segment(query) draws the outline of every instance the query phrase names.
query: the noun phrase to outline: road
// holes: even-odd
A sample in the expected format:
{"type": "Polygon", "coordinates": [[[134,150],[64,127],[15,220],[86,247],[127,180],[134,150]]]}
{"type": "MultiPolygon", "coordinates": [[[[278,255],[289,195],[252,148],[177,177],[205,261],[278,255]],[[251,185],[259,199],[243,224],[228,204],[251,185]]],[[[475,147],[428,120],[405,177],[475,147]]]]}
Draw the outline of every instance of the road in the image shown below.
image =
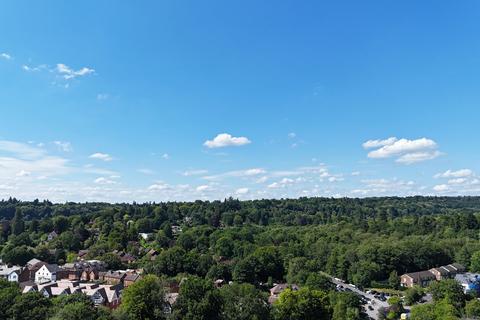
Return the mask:
{"type": "Polygon", "coordinates": [[[365,306],[365,311],[370,318],[374,319],[378,319],[378,312],[379,308],[383,307],[387,307],[389,306],[387,302],[382,301],[376,298],[371,294],[368,294],[362,291],[350,284],[348,284],[344,282],[333,277],[330,277],[332,282],[336,285],[340,285],[350,290],[354,293],[360,296],[367,298],[371,300],[371,304],[367,304],[365,306]],[[369,310],[368,307],[370,305],[373,307],[373,310],[369,310]]]}

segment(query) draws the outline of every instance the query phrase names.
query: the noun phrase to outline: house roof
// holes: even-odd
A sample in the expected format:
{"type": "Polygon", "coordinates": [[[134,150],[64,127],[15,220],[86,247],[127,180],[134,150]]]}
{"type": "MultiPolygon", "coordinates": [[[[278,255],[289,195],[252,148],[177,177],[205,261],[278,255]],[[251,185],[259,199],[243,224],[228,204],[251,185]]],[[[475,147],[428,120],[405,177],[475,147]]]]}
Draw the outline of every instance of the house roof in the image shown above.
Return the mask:
{"type": "Polygon", "coordinates": [[[0,265],[0,276],[7,276],[14,272],[20,273],[22,268],[19,266],[13,266],[9,267],[6,265],[0,265]]]}
{"type": "Polygon", "coordinates": [[[108,299],[107,295],[105,291],[105,288],[98,288],[90,289],[84,288],[86,289],[82,289],[82,292],[88,296],[90,297],[96,294],[97,293],[103,297],[104,301],[108,301],[108,299]]]}
{"type": "Polygon", "coordinates": [[[56,264],[46,264],[45,266],[49,272],[50,271],[51,273],[55,273],[60,270],[59,266],[56,264]]]}
{"type": "Polygon", "coordinates": [[[120,260],[123,262],[133,261],[137,259],[132,255],[128,253],[123,254],[125,255],[120,256],[120,260]]]}
{"type": "Polygon", "coordinates": [[[442,266],[443,267],[439,267],[430,269],[431,271],[435,271],[441,274],[442,275],[447,275],[451,272],[449,270],[442,266]]]}
{"type": "Polygon", "coordinates": [[[466,268],[462,265],[458,263],[453,263],[449,265],[453,267],[457,270],[455,271],[464,271],[465,269],[466,268]]]}
{"type": "Polygon", "coordinates": [[[85,255],[90,251],[88,250],[79,250],[78,255],[76,256],[81,257],[85,255]]]}
{"type": "Polygon", "coordinates": [[[40,264],[45,264],[44,262],[38,259],[34,258],[32,259],[27,262],[27,266],[36,266],[40,264]]]}
{"type": "Polygon", "coordinates": [[[127,275],[124,280],[126,281],[130,281],[134,282],[138,280],[140,277],[140,275],[135,273],[131,273],[127,274],[127,275]]]}
{"type": "Polygon", "coordinates": [[[434,274],[430,271],[420,271],[418,272],[408,273],[402,276],[407,276],[411,278],[415,281],[417,282],[421,280],[428,279],[432,279],[436,278],[434,274]]]}
{"type": "Polygon", "coordinates": [[[179,295],[179,293],[166,293],[165,296],[166,301],[171,305],[173,305],[176,301],[179,295]]]}
{"type": "Polygon", "coordinates": [[[126,274],[125,272],[115,271],[109,271],[103,276],[106,278],[122,279],[126,276],[126,274]]]}
{"type": "Polygon", "coordinates": [[[279,294],[285,290],[285,289],[289,288],[295,291],[299,290],[299,288],[296,284],[292,284],[282,283],[283,284],[278,284],[276,285],[270,289],[270,293],[273,295],[275,294],[279,294]]]}

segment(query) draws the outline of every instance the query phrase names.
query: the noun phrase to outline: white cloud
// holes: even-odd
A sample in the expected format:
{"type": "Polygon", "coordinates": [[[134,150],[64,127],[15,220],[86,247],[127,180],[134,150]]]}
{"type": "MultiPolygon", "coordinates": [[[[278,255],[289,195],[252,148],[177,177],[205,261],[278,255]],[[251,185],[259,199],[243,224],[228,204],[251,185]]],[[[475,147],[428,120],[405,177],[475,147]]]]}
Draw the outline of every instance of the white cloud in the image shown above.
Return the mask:
{"type": "Polygon", "coordinates": [[[110,184],[116,184],[117,182],[113,180],[112,180],[104,177],[100,177],[96,179],[95,178],[94,183],[99,184],[107,185],[110,184]]]}
{"type": "Polygon", "coordinates": [[[74,79],[74,78],[83,76],[94,73],[95,71],[96,70],[86,67],[84,67],[76,71],[72,69],[66,65],[61,63],[58,63],[56,67],[56,71],[66,80],[74,79]]]}
{"type": "Polygon", "coordinates": [[[290,132],[288,135],[289,138],[292,139],[296,137],[296,133],[294,132],[290,132]]]}
{"type": "Polygon", "coordinates": [[[336,176],[332,176],[328,178],[328,181],[331,182],[337,182],[344,181],[344,179],[345,178],[336,176]]]}
{"type": "Polygon", "coordinates": [[[243,195],[248,193],[249,191],[249,189],[245,187],[241,188],[239,188],[234,192],[238,195],[243,195]]]}
{"type": "Polygon", "coordinates": [[[251,143],[251,142],[248,138],[244,137],[234,137],[231,135],[227,133],[221,133],[216,136],[213,140],[208,140],[204,142],[204,146],[208,147],[209,148],[218,148],[232,146],[242,146],[251,143]]]}
{"type": "Polygon", "coordinates": [[[170,189],[170,186],[168,184],[160,183],[156,183],[158,184],[153,184],[148,187],[148,190],[153,191],[161,191],[170,189]]]}
{"type": "Polygon", "coordinates": [[[394,143],[398,140],[396,137],[390,137],[390,138],[382,140],[369,140],[362,144],[362,145],[365,149],[382,147],[383,146],[390,145],[394,143]]]}
{"type": "Polygon", "coordinates": [[[469,180],[465,178],[456,178],[448,180],[448,184],[453,184],[457,185],[466,183],[469,180]]]}
{"type": "Polygon", "coordinates": [[[198,170],[187,170],[182,173],[182,175],[187,177],[190,176],[194,176],[203,175],[208,173],[208,170],[200,169],[198,170]]]}
{"type": "Polygon", "coordinates": [[[11,60],[12,58],[12,56],[10,54],[6,53],[2,53],[1,52],[0,57],[6,60],[11,60]]]}
{"type": "Polygon", "coordinates": [[[441,154],[437,149],[437,143],[431,139],[423,138],[413,140],[403,139],[405,138],[399,139],[393,137],[383,140],[370,140],[364,143],[363,147],[367,149],[372,148],[376,148],[376,149],[368,153],[368,157],[378,159],[384,158],[397,157],[396,162],[404,164],[411,164],[433,159],[441,155],[441,154]]]}
{"type": "Polygon", "coordinates": [[[248,169],[243,172],[244,175],[247,176],[252,176],[261,174],[265,173],[265,170],[261,168],[254,168],[252,169],[248,169]]]}
{"type": "Polygon", "coordinates": [[[47,68],[48,66],[44,64],[40,64],[42,65],[34,66],[22,65],[22,69],[27,72],[35,72],[43,70],[47,68]]]}
{"type": "Polygon", "coordinates": [[[72,146],[70,142],[58,141],[53,141],[53,145],[54,144],[62,151],[67,152],[71,152],[73,150],[72,146]]]}
{"type": "Polygon", "coordinates": [[[449,191],[450,189],[448,185],[444,184],[439,184],[441,185],[435,185],[433,188],[434,191],[441,192],[449,191]]]}
{"type": "Polygon", "coordinates": [[[40,175],[44,176],[61,175],[71,171],[71,168],[67,167],[68,160],[60,157],[53,156],[49,156],[45,150],[41,148],[33,146],[29,144],[19,142],[4,140],[0,140],[0,181],[2,178],[7,179],[10,177],[26,177],[32,175],[40,175]]]}
{"type": "Polygon", "coordinates": [[[113,159],[113,157],[108,154],[104,153],[97,152],[97,153],[92,154],[88,157],[92,159],[96,159],[104,161],[112,161],[113,159]]]}
{"type": "Polygon", "coordinates": [[[0,152],[5,152],[19,157],[23,159],[28,159],[37,158],[45,154],[47,152],[40,148],[34,147],[27,144],[13,141],[4,140],[0,140],[0,152]]]}
{"type": "Polygon", "coordinates": [[[161,157],[165,160],[166,160],[170,159],[170,155],[166,153],[164,153],[161,157]]]}
{"type": "Polygon", "coordinates": [[[197,187],[196,190],[196,191],[201,192],[207,191],[211,189],[212,188],[208,185],[201,185],[197,187]]]}
{"type": "Polygon", "coordinates": [[[268,188],[273,189],[278,188],[282,188],[292,184],[296,181],[295,180],[288,178],[283,178],[283,179],[277,182],[272,183],[267,186],[268,188]]]}
{"type": "Polygon", "coordinates": [[[442,173],[439,173],[434,176],[436,178],[460,178],[469,177],[473,175],[473,171],[469,169],[461,169],[456,171],[448,170],[442,173]]]}
{"type": "Polygon", "coordinates": [[[263,176],[255,180],[255,183],[260,183],[258,184],[265,183],[268,179],[268,177],[267,176],[263,176]]]}
{"type": "Polygon", "coordinates": [[[396,160],[396,162],[406,164],[411,164],[428,160],[434,159],[441,155],[441,154],[438,150],[431,152],[422,152],[408,153],[404,155],[403,155],[396,160]]]}
{"type": "Polygon", "coordinates": [[[362,188],[357,188],[351,191],[351,194],[355,195],[372,196],[399,195],[405,196],[406,195],[414,195],[418,194],[419,187],[416,185],[415,181],[409,180],[401,180],[396,178],[390,179],[380,178],[378,179],[369,179],[361,180],[362,185],[363,184],[362,188]]]}

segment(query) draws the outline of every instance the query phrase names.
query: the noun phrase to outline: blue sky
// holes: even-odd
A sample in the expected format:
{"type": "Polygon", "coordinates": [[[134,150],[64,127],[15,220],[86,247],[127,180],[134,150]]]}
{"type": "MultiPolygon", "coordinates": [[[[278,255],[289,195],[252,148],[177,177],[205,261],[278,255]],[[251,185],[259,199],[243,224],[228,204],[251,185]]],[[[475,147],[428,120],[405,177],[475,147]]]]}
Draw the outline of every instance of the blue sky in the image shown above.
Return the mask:
{"type": "Polygon", "coordinates": [[[480,191],[479,107],[480,95],[480,3],[476,1],[217,1],[82,1],[75,4],[63,1],[14,1],[2,1],[0,13],[0,198],[14,196],[23,199],[48,198],[54,201],[151,201],[238,198],[243,199],[311,196],[454,195],[478,195],[480,191]]]}

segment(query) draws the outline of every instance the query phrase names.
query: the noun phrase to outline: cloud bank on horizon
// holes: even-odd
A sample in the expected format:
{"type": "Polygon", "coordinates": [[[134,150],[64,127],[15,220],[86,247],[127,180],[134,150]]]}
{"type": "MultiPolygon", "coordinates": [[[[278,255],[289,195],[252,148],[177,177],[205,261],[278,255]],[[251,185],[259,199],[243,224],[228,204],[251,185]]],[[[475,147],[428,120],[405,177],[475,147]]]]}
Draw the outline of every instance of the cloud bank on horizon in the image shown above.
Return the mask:
{"type": "MultiPolygon", "coordinates": [[[[472,169],[449,169],[435,174],[425,181],[423,179],[375,178],[366,170],[349,172],[347,168],[341,168],[316,161],[312,158],[310,165],[277,169],[271,169],[266,166],[221,172],[211,172],[215,169],[187,169],[176,173],[177,179],[185,179],[189,181],[172,183],[160,179],[156,171],[145,168],[133,169],[137,172],[149,177],[142,186],[135,186],[126,179],[133,172],[119,172],[107,166],[115,158],[109,154],[100,152],[81,155],[83,165],[69,157],[74,153],[71,142],[55,141],[44,143],[0,140],[0,198],[17,197],[23,199],[46,198],[56,201],[100,201],[121,202],[144,201],[186,201],[199,199],[206,200],[222,199],[230,196],[242,199],[298,197],[307,196],[360,197],[390,195],[410,196],[415,195],[442,195],[477,194],[480,190],[480,180],[472,169]],[[99,161],[104,164],[100,166],[91,161],[99,161]]],[[[432,139],[422,138],[413,140],[389,138],[384,140],[369,140],[361,144],[365,150],[375,149],[367,154],[368,162],[387,161],[393,158],[395,163],[413,165],[417,163],[435,159],[436,157],[424,157],[420,160],[410,162],[398,161],[408,155],[427,152],[436,152],[437,145],[432,139]]],[[[221,147],[227,147],[222,139],[221,147]]]]}

